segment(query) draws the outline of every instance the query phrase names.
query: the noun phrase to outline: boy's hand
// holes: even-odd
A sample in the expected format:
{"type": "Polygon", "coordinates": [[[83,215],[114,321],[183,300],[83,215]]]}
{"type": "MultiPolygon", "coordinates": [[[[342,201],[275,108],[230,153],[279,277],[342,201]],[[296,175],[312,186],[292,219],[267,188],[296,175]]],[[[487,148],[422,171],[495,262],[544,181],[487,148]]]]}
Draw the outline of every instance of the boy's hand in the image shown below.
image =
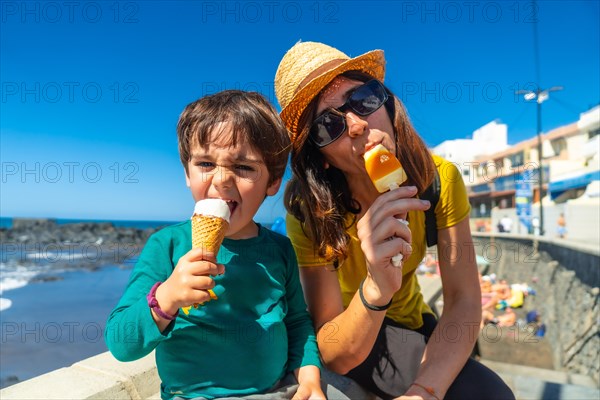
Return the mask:
{"type": "Polygon", "coordinates": [[[180,258],[172,274],[163,284],[159,286],[156,292],[156,298],[162,310],[169,314],[174,315],[179,308],[191,305],[197,303],[202,303],[211,300],[208,290],[216,286],[212,277],[225,273],[223,264],[216,264],[216,259],[214,254],[206,252],[199,248],[194,248],[180,258]]]}

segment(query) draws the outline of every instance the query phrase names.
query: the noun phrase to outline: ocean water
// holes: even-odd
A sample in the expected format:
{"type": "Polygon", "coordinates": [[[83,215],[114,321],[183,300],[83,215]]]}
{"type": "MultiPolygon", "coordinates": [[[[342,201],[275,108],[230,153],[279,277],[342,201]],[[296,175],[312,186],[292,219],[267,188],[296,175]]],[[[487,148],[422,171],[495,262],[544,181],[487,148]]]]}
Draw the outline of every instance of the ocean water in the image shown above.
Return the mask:
{"type": "MultiPolygon", "coordinates": [[[[170,225],[180,221],[164,221],[142,220],[100,220],[78,219],[63,219],[59,218],[55,220],[57,224],[82,223],[82,222],[97,223],[102,223],[109,222],[118,227],[128,227],[140,229],[153,228],[170,225]]],[[[5,217],[0,217],[0,228],[11,228],[12,226],[13,218],[5,217]]]]}
{"type": "Polygon", "coordinates": [[[0,228],[10,228],[12,225],[12,218],[0,217],[0,228]]]}
{"type": "Polygon", "coordinates": [[[0,312],[0,356],[2,363],[0,370],[0,388],[64,367],[107,350],[104,340],[104,330],[107,317],[122,295],[130,274],[131,269],[114,266],[105,266],[94,270],[85,270],[65,271],[53,274],[53,280],[48,281],[34,280],[25,285],[14,287],[6,294],[12,306],[0,312]]]}

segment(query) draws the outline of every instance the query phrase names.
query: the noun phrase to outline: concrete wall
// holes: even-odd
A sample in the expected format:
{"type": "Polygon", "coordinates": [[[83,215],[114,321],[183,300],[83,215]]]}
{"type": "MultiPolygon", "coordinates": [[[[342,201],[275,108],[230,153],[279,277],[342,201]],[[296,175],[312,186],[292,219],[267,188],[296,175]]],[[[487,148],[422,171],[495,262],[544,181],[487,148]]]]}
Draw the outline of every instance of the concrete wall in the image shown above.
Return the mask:
{"type": "Polygon", "coordinates": [[[0,391],[0,398],[4,400],[13,399],[160,399],[160,381],[156,370],[154,352],[139,360],[127,363],[119,362],[107,352],[81,361],[68,368],[62,368],[11,386],[0,391]]]}
{"type": "Polygon", "coordinates": [[[490,262],[490,270],[511,283],[526,283],[534,287],[537,291],[536,295],[529,297],[526,304],[529,310],[536,309],[547,327],[545,340],[552,346],[555,369],[591,376],[596,382],[600,382],[600,358],[598,352],[600,345],[600,327],[598,323],[600,291],[600,248],[596,245],[588,245],[557,239],[540,239],[536,237],[525,235],[520,236],[496,235],[474,233],[475,251],[490,262]]]}
{"type": "Polygon", "coordinates": [[[560,212],[564,213],[566,223],[567,233],[566,237],[570,240],[582,241],[596,244],[598,247],[600,244],[600,198],[587,198],[581,197],[581,198],[570,200],[563,204],[557,205],[554,209],[549,209],[546,213],[546,206],[544,207],[547,223],[545,220],[547,235],[549,237],[555,237],[557,230],[557,222],[560,212]]]}

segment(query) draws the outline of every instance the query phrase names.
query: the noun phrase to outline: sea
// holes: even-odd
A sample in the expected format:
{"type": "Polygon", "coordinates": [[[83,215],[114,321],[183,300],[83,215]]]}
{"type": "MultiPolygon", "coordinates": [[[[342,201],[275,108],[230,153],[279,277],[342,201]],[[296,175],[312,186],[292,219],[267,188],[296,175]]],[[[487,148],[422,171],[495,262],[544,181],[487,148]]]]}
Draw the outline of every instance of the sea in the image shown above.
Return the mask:
{"type": "MultiPolygon", "coordinates": [[[[121,297],[136,259],[136,255],[119,263],[109,257],[93,264],[85,263],[87,255],[70,251],[58,251],[54,247],[41,253],[30,248],[19,248],[2,242],[0,249],[0,388],[64,367],[107,350],[103,337],[106,319],[121,297]]],[[[143,229],[164,227],[176,223],[169,221],[113,221],[56,219],[57,224],[85,222],[110,222],[117,226],[143,229]]],[[[0,228],[11,228],[13,219],[2,217],[0,221],[0,228]]]]}

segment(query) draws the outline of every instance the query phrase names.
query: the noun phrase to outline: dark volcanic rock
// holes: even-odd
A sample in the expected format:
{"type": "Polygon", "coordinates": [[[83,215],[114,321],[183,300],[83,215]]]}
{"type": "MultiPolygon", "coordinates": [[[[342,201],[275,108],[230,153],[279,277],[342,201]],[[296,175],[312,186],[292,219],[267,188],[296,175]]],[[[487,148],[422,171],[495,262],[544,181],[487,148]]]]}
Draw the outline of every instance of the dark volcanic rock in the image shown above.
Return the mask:
{"type": "Polygon", "coordinates": [[[47,258],[53,259],[55,253],[61,253],[63,259],[70,257],[75,260],[74,254],[80,254],[81,264],[96,264],[102,260],[110,257],[112,262],[119,263],[128,258],[134,257],[140,252],[149,236],[161,228],[153,228],[139,229],[128,227],[115,227],[111,222],[103,222],[99,223],[87,222],[68,224],[58,224],[53,219],[13,219],[12,228],[8,229],[4,228],[0,229],[0,242],[9,254],[13,252],[28,253],[40,252],[47,258]]]}
{"type": "Polygon", "coordinates": [[[13,375],[11,375],[4,378],[0,378],[0,388],[4,388],[15,384],[20,382],[20,380],[17,376],[13,375]]]}

